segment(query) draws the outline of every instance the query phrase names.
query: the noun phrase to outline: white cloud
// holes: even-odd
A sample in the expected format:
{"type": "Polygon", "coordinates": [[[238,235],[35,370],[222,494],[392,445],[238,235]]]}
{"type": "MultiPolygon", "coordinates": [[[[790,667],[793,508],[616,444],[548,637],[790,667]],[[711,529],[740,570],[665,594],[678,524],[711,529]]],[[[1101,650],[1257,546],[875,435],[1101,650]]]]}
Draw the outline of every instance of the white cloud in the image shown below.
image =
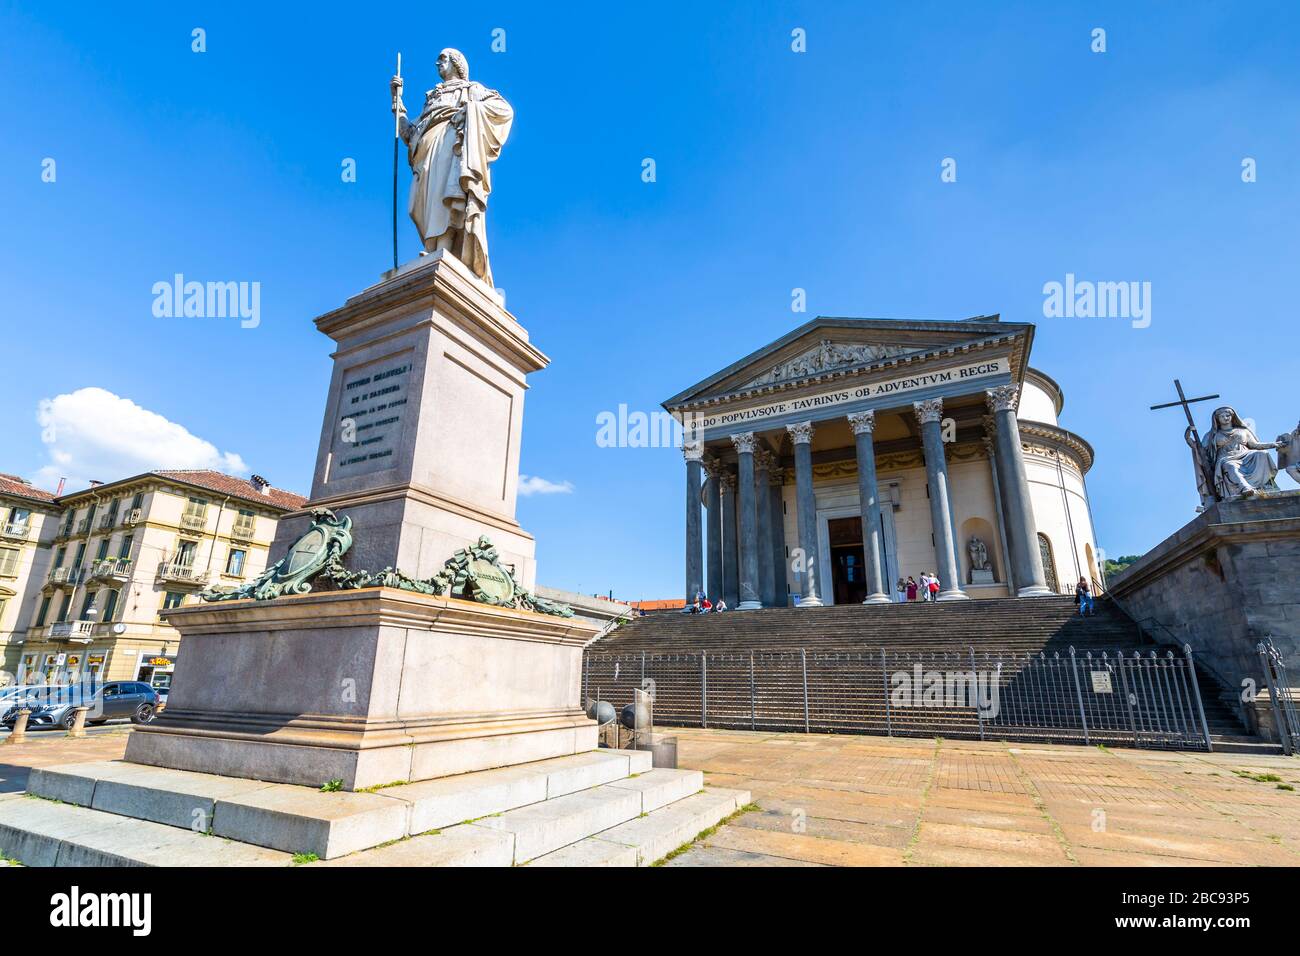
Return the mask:
{"type": "Polygon", "coordinates": [[[571,494],[574,490],[574,486],[570,481],[553,482],[537,476],[529,476],[521,474],[518,490],[519,495],[525,497],[537,494],[571,494]]]}
{"type": "Polygon", "coordinates": [[[186,428],[103,388],[87,387],[40,401],[36,415],[51,462],[40,469],[33,478],[38,485],[53,491],[61,477],[69,479],[65,490],[79,490],[92,480],[113,481],[153,469],[211,469],[234,474],[245,474],[249,470],[238,454],[219,451],[214,445],[190,433],[186,428]]]}

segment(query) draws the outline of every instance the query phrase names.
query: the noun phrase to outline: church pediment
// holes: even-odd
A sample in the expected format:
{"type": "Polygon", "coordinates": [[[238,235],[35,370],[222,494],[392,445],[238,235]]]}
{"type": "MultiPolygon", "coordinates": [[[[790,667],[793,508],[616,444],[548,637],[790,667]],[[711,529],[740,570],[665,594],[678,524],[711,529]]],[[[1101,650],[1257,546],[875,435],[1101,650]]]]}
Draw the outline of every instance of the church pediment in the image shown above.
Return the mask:
{"type": "Polygon", "coordinates": [[[996,316],[961,321],[819,318],[812,321],[664,402],[666,408],[794,387],[829,376],[835,378],[947,351],[981,346],[996,339],[1026,337],[1032,334],[1031,325],[1000,322],[996,316]]]}
{"type": "Polygon", "coordinates": [[[873,364],[882,360],[895,358],[910,353],[925,350],[912,345],[895,345],[860,343],[840,343],[824,338],[817,345],[786,361],[780,363],[738,387],[749,388],[798,379],[855,366],[873,364]]]}

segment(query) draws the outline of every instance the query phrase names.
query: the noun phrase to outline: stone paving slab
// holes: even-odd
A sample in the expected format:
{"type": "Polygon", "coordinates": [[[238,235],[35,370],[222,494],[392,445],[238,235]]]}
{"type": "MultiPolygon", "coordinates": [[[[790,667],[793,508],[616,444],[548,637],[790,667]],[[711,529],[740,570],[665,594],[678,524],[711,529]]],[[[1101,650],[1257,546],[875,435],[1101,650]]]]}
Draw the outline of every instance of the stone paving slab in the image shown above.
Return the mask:
{"type": "Polygon", "coordinates": [[[803,860],[796,860],[704,844],[663,864],[666,867],[730,867],[734,866],[757,867],[821,867],[827,865],[803,860]]]}
{"type": "Polygon", "coordinates": [[[779,857],[789,860],[804,861],[839,866],[867,866],[898,865],[903,863],[903,850],[892,847],[884,847],[786,832],[769,831],[731,825],[721,828],[712,836],[702,842],[708,847],[721,847],[779,857]]]}

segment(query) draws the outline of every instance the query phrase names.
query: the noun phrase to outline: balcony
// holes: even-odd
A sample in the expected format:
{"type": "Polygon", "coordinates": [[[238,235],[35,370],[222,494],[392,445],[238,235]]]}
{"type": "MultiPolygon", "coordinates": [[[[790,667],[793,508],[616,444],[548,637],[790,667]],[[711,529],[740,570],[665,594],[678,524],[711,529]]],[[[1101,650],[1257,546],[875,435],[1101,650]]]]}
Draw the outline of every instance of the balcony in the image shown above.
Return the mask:
{"type": "Polygon", "coordinates": [[[110,530],[117,524],[117,515],[113,513],[102,515],[99,522],[99,528],[102,530],[110,530]]]}
{"type": "Polygon", "coordinates": [[[160,582],[198,586],[202,586],[208,584],[209,574],[208,569],[198,568],[188,563],[173,561],[164,561],[158,566],[157,578],[160,582]]]}
{"type": "Polygon", "coordinates": [[[77,569],[66,567],[52,569],[47,580],[47,584],[54,585],[75,584],[77,576],[77,569]]]}
{"type": "Polygon", "coordinates": [[[75,534],[79,536],[86,534],[90,531],[91,525],[91,518],[81,518],[76,524],[76,529],[75,534]]]}
{"type": "Polygon", "coordinates": [[[254,537],[256,525],[255,522],[248,521],[246,522],[235,522],[232,526],[230,534],[232,539],[248,541],[254,537]]]}
{"type": "Polygon", "coordinates": [[[49,625],[48,630],[48,635],[51,640],[65,640],[83,643],[89,643],[92,638],[92,634],[95,622],[87,619],[67,622],[60,622],[49,625]]]}
{"type": "Polygon", "coordinates": [[[105,559],[96,561],[92,567],[90,577],[92,581],[114,582],[123,583],[129,580],[132,568],[132,561],[128,559],[105,559]]]}
{"type": "Polygon", "coordinates": [[[134,508],[127,511],[123,514],[122,522],[124,526],[134,526],[142,520],[143,514],[143,508],[134,508]]]}
{"type": "Polygon", "coordinates": [[[186,513],[181,516],[180,522],[180,526],[183,531],[197,532],[201,532],[205,529],[206,523],[206,514],[200,514],[186,513]]]}
{"type": "Polygon", "coordinates": [[[6,523],[0,524],[0,537],[10,540],[27,540],[31,525],[27,522],[20,522],[18,523],[6,523]]]}

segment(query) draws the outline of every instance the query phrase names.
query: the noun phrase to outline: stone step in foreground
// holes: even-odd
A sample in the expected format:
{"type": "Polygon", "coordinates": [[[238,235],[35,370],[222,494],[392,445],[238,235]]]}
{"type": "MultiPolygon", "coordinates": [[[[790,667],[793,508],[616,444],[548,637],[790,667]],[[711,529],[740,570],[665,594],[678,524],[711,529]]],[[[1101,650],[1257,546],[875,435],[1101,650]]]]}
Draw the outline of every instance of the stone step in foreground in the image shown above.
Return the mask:
{"type": "MultiPolygon", "coordinates": [[[[31,795],[96,811],[295,854],[313,854],[321,859],[330,859],[443,827],[520,808],[618,781],[636,783],[636,775],[652,770],[649,752],[599,750],[586,753],[365,792],[328,792],[287,784],[276,784],[113,761],[107,761],[33,769],[28,785],[31,795]]],[[[641,812],[642,794],[634,791],[628,800],[641,812]]]]}
{"type": "Polygon", "coordinates": [[[0,797],[0,855],[30,865],[57,866],[185,865],[202,866],[281,866],[303,862],[344,866],[505,866],[537,861],[541,865],[647,865],[720,821],[750,800],[747,792],[704,789],[701,771],[652,769],[647,752],[602,750],[529,764],[365,792],[332,792],[110,761],[34,769],[30,793],[0,797]],[[580,843],[568,856],[556,855],[580,843]]]}

